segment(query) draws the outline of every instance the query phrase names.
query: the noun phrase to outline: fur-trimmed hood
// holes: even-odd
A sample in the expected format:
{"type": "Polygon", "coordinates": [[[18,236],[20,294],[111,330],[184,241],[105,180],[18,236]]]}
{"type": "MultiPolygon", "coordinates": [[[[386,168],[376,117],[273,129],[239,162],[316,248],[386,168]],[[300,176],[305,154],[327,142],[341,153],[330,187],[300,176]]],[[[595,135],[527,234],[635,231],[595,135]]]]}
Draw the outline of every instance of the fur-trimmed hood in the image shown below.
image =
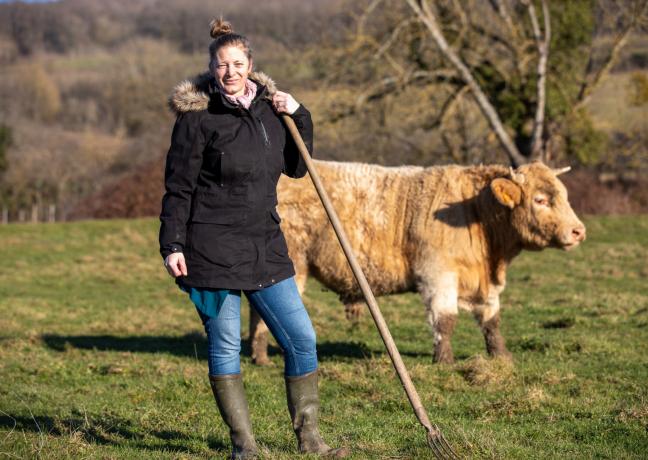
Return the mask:
{"type": "MultiPolygon", "coordinates": [[[[175,86],[168,100],[169,107],[177,116],[181,113],[205,110],[208,106],[210,98],[210,93],[215,90],[211,86],[215,80],[210,72],[205,72],[191,79],[184,80],[175,86]]],[[[275,82],[266,74],[262,72],[251,72],[249,78],[266,87],[267,95],[272,96],[277,90],[275,82]]]]}

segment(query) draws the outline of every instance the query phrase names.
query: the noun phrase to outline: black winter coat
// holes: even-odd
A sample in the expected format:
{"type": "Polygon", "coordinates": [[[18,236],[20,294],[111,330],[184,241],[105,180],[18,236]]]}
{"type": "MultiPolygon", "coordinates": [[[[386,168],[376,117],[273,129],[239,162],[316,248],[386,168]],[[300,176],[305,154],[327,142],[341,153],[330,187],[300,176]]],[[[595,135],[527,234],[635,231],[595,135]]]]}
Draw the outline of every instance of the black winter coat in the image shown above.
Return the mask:
{"type": "MultiPolygon", "coordinates": [[[[303,177],[307,170],[296,146],[268,99],[268,90],[260,81],[254,80],[258,85],[257,93],[248,110],[233,104],[216,89],[214,80],[204,74],[193,82],[181,82],[172,96],[171,103],[178,115],[173,131],[165,172],[165,193],[162,203],[160,236],[160,251],[163,258],[173,252],[184,252],[188,274],[175,280],[184,286],[253,290],[271,285],[296,274],[279,224],[281,220],[275,208],[277,204],[276,185],[282,173],[294,178],[303,177]]],[[[292,116],[308,148],[312,154],[313,127],[310,114],[302,104],[292,116]]]]}

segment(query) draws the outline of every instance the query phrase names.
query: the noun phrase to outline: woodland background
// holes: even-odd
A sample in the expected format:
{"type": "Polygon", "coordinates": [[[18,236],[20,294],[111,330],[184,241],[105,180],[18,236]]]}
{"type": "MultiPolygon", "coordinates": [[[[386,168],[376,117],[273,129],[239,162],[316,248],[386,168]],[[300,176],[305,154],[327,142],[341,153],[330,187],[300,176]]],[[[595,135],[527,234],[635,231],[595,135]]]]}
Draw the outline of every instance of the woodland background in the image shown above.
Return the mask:
{"type": "MultiPolygon", "coordinates": [[[[387,164],[515,163],[480,108],[463,72],[440,49],[425,21],[411,7],[419,2],[387,0],[270,0],[264,1],[174,0],[67,0],[40,4],[0,3],[0,207],[5,221],[79,218],[153,216],[159,212],[164,158],[174,120],[165,103],[173,84],[206,70],[210,19],[221,14],[253,41],[256,70],[263,70],[310,108],[316,124],[316,154],[317,158],[387,164]]],[[[631,213],[648,211],[648,188],[644,179],[648,164],[648,45],[646,0],[558,0],[533,2],[506,0],[437,0],[428,9],[448,45],[493,108],[505,134],[524,161],[538,157],[555,166],[571,165],[576,171],[564,176],[576,210],[585,213],[631,213]],[[545,54],[546,81],[540,71],[545,54]]]]}

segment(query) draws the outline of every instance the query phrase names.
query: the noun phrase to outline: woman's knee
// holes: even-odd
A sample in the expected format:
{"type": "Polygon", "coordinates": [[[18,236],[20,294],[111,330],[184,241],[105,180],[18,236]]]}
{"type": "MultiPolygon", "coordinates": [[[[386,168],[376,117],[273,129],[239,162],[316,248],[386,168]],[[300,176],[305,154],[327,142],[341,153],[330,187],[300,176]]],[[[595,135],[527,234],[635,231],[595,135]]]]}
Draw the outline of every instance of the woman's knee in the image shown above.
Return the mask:
{"type": "Polygon", "coordinates": [[[305,356],[306,355],[316,356],[316,334],[312,326],[301,329],[298,333],[294,334],[290,337],[290,343],[292,347],[292,351],[297,355],[305,356]]]}
{"type": "Polygon", "coordinates": [[[312,327],[306,328],[298,335],[291,337],[291,345],[290,349],[284,350],[286,361],[285,373],[289,376],[294,376],[303,375],[313,371],[318,368],[318,363],[316,347],[316,334],[312,327]]]}

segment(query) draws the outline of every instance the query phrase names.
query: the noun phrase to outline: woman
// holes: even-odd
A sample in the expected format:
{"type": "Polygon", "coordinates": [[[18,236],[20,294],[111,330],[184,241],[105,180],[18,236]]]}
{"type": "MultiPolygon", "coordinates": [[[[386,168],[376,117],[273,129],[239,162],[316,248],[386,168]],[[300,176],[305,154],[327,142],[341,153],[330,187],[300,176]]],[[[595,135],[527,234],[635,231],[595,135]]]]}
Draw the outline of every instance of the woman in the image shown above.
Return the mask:
{"type": "Polygon", "coordinates": [[[296,179],[305,176],[306,166],[277,114],[286,113],[293,118],[308,148],[312,152],[313,127],[309,112],[289,94],[277,91],[270,98],[268,88],[257,74],[251,74],[253,65],[251,48],[247,38],[233,32],[229,23],[219,19],[211,22],[210,71],[191,82],[184,82],[177,86],[170,102],[177,115],[166,165],[165,178],[166,191],[162,204],[160,238],[160,250],[170,274],[196,305],[208,337],[209,377],[214,396],[224,422],[228,425],[233,446],[231,458],[255,458],[258,451],[253,435],[240,370],[240,297],[242,291],[264,320],[284,352],[287,399],[300,452],[339,457],[346,457],[347,449],[331,449],[322,439],[318,431],[317,361],[314,330],[296,287],[293,268],[279,224],[281,219],[274,208],[277,204],[276,187],[281,172],[296,179]]]}

